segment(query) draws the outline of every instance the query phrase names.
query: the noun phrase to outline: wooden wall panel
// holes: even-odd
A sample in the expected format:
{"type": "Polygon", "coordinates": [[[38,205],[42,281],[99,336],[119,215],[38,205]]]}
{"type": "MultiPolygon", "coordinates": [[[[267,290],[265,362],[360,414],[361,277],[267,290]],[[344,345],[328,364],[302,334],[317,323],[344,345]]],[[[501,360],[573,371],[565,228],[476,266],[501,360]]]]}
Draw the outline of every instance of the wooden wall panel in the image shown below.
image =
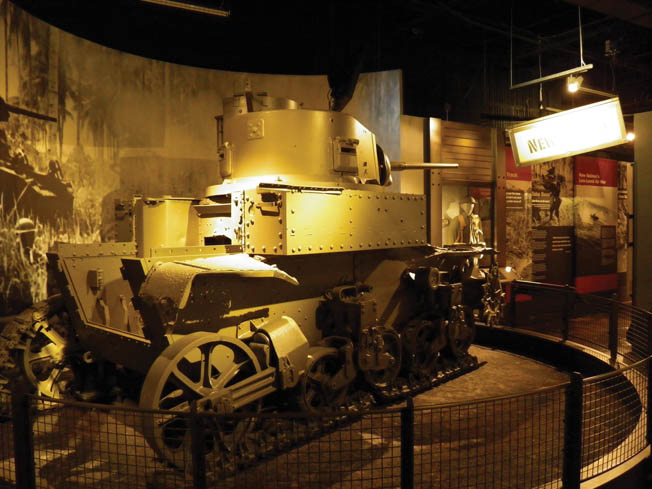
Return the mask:
{"type": "Polygon", "coordinates": [[[441,161],[459,163],[460,167],[456,169],[445,170],[441,172],[441,181],[462,181],[490,183],[493,179],[495,153],[492,144],[492,128],[462,123],[446,121],[441,121],[441,161]]]}
{"type": "MultiPolygon", "coordinates": [[[[426,162],[425,149],[424,127],[426,119],[419,117],[400,115],[400,160],[408,162],[426,162]]],[[[396,172],[393,173],[393,179],[400,173],[400,189],[401,193],[423,194],[426,193],[425,180],[425,170],[408,170],[410,171],[396,172]]]]}
{"type": "MultiPolygon", "coordinates": [[[[442,246],[442,197],[441,180],[442,170],[431,170],[426,173],[427,177],[428,195],[428,219],[429,223],[428,230],[430,243],[437,246],[442,246]]],[[[442,138],[441,119],[429,118],[425,128],[429,143],[427,147],[426,161],[433,162],[443,162],[441,151],[442,145],[441,136],[442,138]]]]}

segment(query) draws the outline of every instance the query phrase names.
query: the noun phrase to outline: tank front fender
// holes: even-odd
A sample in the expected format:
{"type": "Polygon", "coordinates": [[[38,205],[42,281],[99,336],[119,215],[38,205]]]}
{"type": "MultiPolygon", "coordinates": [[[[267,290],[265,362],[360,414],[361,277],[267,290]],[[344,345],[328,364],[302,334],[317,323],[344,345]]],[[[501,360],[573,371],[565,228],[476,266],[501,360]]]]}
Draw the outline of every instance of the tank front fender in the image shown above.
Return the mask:
{"type": "MultiPolygon", "coordinates": [[[[294,285],[298,285],[298,280],[276,267],[262,262],[244,253],[202,258],[158,262],[147,272],[138,290],[137,301],[145,324],[144,333],[153,342],[171,333],[179,318],[179,314],[191,303],[198,302],[205,304],[213,316],[223,316],[229,312],[231,304],[229,292],[220,287],[221,278],[237,278],[241,279],[262,278],[270,278],[279,279],[294,285]]],[[[133,262],[130,268],[133,270],[133,262]]]]}

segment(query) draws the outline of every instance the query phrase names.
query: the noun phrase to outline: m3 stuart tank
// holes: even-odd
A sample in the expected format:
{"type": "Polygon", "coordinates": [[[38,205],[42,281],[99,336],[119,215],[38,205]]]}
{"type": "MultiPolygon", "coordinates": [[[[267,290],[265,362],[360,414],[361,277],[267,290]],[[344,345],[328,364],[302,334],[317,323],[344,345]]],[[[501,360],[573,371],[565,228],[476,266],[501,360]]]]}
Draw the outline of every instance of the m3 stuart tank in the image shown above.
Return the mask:
{"type": "MultiPolygon", "coordinates": [[[[218,118],[219,169],[222,183],[208,187],[203,198],[139,197],[120,209],[122,242],[84,245],[60,244],[48,257],[62,293],[22,314],[4,329],[4,364],[17,364],[39,393],[49,396],[101,397],[133,386],[142,408],[187,411],[193,406],[202,411],[255,413],[261,409],[331,411],[351,404],[351,393],[363,391],[387,400],[427,387],[477,366],[477,360],[468,353],[477,319],[493,323],[500,312],[502,294],[495,264],[486,272],[478,270],[476,257],[494,252],[481,244],[440,249],[427,244],[425,196],[386,192],[383,187],[391,183],[391,163],[376,142],[375,135],[348,114],[298,109],[294,102],[248,93],[224,101],[224,116],[218,118]]],[[[143,432],[155,451],[173,464],[182,465],[188,428],[181,419],[148,417],[143,432]]],[[[252,425],[213,428],[238,433],[256,428],[252,425]]]]}

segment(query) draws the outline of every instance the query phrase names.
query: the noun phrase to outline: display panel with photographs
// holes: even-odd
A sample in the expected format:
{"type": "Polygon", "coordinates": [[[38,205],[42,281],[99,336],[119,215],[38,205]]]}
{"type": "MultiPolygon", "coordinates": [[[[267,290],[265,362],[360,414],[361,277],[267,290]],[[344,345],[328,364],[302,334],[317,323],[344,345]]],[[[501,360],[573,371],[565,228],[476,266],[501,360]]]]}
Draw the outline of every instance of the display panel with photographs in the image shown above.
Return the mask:
{"type": "Polygon", "coordinates": [[[573,251],[574,247],[573,212],[573,158],[565,158],[532,166],[532,280],[542,282],[558,284],[572,284],[574,275],[573,270],[573,251]]]}

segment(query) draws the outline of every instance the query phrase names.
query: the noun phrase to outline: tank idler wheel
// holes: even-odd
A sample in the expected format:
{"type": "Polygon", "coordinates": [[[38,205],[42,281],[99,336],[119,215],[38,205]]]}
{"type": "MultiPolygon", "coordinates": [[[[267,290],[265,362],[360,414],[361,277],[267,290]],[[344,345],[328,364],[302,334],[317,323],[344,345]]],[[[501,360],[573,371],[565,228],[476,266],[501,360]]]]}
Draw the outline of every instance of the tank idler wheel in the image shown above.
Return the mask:
{"type": "Polygon", "coordinates": [[[19,339],[12,349],[12,356],[25,380],[32,386],[37,394],[54,399],[59,399],[63,397],[73,376],[70,367],[66,365],[67,325],[62,323],[63,319],[63,301],[57,296],[37,304],[23,312],[15,321],[21,324],[9,325],[17,328],[16,335],[19,339]]]}
{"type": "Polygon", "coordinates": [[[448,341],[445,350],[447,356],[457,359],[462,358],[467,355],[469,349],[475,337],[475,324],[472,312],[461,305],[451,307],[447,327],[447,337],[448,341]]]}
{"type": "Polygon", "coordinates": [[[368,384],[377,389],[385,389],[391,386],[391,385],[397,377],[401,368],[402,354],[402,350],[401,339],[395,330],[388,329],[382,329],[380,333],[375,334],[373,339],[375,354],[379,355],[383,355],[390,358],[389,364],[386,368],[375,370],[364,370],[364,377],[368,384]]]}
{"type": "MultiPolygon", "coordinates": [[[[144,416],[143,435],[158,455],[180,469],[188,469],[191,455],[191,427],[189,413],[193,402],[197,404],[199,412],[221,411],[222,407],[213,405],[210,399],[215,399],[215,393],[227,388],[260,372],[260,365],[253,351],[243,341],[211,333],[197,332],[185,336],[168,346],[150,367],[141,390],[140,407],[149,410],[180,411],[179,415],[163,413],[144,416]]],[[[248,437],[256,422],[255,418],[237,417],[199,416],[199,420],[208,468],[213,468],[218,471],[231,471],[235,469],[237,458],[245,456],[249,449],[248,437]]],[[[261,403],[258,399],[236,411],[255,414],[260,411],[261,403]]]]}
{"type": "Polygon", "coordinates": [[[336,348],[324,348],[319,351],[312,353],[309,357],[306,372],[299,385],[298,400],[300,407],[308,412],[317,413],[321,411],[334,411],[344,404],[348,391],[349,383],[337,382],[338,375],[345,367],[345,361],[336,348]]]}

